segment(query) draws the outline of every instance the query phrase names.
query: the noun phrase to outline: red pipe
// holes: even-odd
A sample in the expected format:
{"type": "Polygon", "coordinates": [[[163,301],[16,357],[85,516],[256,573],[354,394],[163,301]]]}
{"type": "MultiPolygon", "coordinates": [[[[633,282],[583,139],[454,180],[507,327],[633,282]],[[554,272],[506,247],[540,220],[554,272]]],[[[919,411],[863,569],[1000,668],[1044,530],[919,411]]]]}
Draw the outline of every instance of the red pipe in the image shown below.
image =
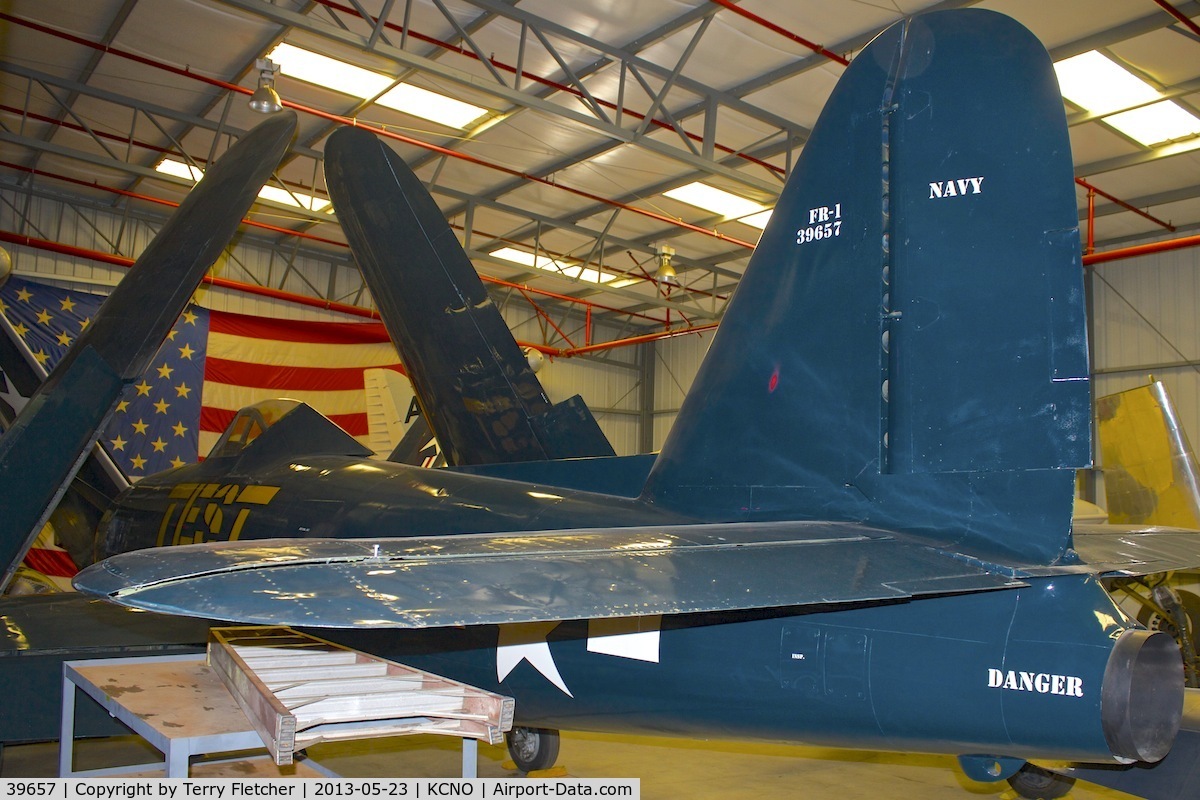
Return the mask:
{"type": "Polygon", "coordinates": [[[1193,34],[1200,36],[1200,27],[1193,21],[1177,9],[1172,6],[1165,0],[1155,0],[1155,2],[1169,14],[1174,17],[1190,29],[1193,34]]]}
{"type": "Polygon", "coordinates": [[[1085,255],[1093,253],[1095,249],[1095,198],[1096,192],[1094,188],[1089,188],[1088,195],[1087,226],[1087,243],[1085,249],[1085,255]]]}
{"type": "MultiPolygon", "coordinates": [[[[752,250],[755,244],[728,235],[645,209],[562,184],[553,180],[487,161],[465,153],[418,140],[381,127],[361,123],[356,119],[326,112],[287,100],[281,100],[283,106],[332,122],[362,127],[381,137],[387,138],[478,166],[488,168],[519,179],[555,188],[597,203],[624,210],[693,232],[752,250]]],[[[11,22],[62,39],[178,75],[195,79],[210,85],[249,96],[254,90],[224,81],[208,77],[109,46],[97,43],[23,19],[0,11],[0,20],[11,22]]]]}
{"type": "Polygon", "coordinates": [[[603,343],[574,348],[564,349],[558,354],[562,357],[569,357],[602,351],[630,345],[638,344],[716,329],[719,323],[710,323],[708,324],[635,336],[603,343]]]}
{"type": "Polygon", "coordinates": [[[1084,255],[1082,260],[1084,265],[1092,265],[1122,259],[1192,247],[1200,246],[1200,235],[1192,236],[1101,252],[1084,255]]]}
{"type": "Polygon", "coordinates": [[[574,343],[543,309],[533,300],[528,295],[524,289],[520,289],[521,294],[530,305],[534,308],[535,312],[545,320],[559,335],[564,340],[572,347],[574,347],[574,343]]]}
{"type": "Polygon", "coordinates": [[[742,8],[729,0],[710,0],[715,3],[778,34],[844,66],[848,66],[849,61],[843,57],[828,50],[821,46],[742,8]]]}
{"type": "Polygon", "coordinates": [[[1138,208],[1093,185],[1081,178],[1076,178],[1075,182],[1089,191],[1100,195],[1112,202],[1129,211],[1133,212],[1158,225],[1172,232],[1176,230],[1175,226],[1167,222],[1165,222],[1138,208]]]}

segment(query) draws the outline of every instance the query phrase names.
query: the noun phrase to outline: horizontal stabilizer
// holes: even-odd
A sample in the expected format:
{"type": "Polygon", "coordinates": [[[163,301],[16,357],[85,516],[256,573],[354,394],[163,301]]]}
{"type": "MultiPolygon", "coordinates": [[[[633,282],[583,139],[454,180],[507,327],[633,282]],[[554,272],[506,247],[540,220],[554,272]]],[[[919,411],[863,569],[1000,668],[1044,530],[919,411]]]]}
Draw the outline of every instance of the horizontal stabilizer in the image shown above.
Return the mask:
{"type": "Polygon", "coordinates": [[[1200,570],[1200,531],[1176,528],[1102,524],[1075,526],[1075,549],[1090,571],[1105,577],[1134,577],[1180,570],[1200,570]]]}
{"type": "Polygon", "coordinates": [[[670,526],[366,540],[278,540],[151,549],[111,557],[76,576],[76,587],[126,605],[161,612],[265,624],[286,624],[328,627],[434,627],[807,606],[836,606],[850,603],[903,601],[913,597],[1007,588],[1024,584],[884,531],[851,524],[789,523],[670,526]]]}

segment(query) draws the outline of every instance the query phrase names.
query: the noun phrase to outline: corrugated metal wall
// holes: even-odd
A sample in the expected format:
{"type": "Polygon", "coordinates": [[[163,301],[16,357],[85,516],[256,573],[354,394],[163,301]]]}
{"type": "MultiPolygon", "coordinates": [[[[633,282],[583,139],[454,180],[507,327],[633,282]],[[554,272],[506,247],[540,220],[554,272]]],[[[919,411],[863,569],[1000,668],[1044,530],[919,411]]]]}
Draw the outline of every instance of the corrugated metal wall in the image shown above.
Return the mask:
{"type": "Polygon", "coordinates": [[[666,339],[653,344],[654,352],[654,368],[653,439],[655,451],[661,447],[673,423],[686,394],[691,385],[713,339],[714,330],[666,339]]]}

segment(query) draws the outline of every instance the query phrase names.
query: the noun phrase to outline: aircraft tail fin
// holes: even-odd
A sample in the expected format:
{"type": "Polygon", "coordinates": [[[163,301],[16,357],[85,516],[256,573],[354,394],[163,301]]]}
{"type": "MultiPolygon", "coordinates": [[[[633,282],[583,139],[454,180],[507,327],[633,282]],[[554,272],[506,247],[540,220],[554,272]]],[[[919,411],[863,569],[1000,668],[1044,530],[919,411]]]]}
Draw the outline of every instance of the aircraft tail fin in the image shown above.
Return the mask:
{"type": "Polygon", "coordinates": [[[1097,428],[1107,510],[1110,523],[1143,524],[1200,529],[1200,467],[1165,386],[1160,380],[1150,384],[1099,398],[1096,403],[1097,428]]]}
{"type": "Polygon", "coordinates": [[[451,466],[575,457],[615,455],[588,408],[572,400],[552,405],[439,208],[404,161],[370,132],[347,126],[330,134],[325,151],[326,180],[341,224],[416,391],[419,404],[451,466]]]}
{"type": "Polygon", "coordinates": [[[644,489],[643,498],[662,506],[711,518],[817,518],[855,520],[923,535],[986,557],[1049,563],[1069,557],[1074,470],[1090,463],[1090,400],[1081,259],[1071,157],[1062,101],[1049,56],[1034,36],[1010,18],[980,9],[920,15],[887,29],[854,59],[835,88],[796,165],[644,489]]]}

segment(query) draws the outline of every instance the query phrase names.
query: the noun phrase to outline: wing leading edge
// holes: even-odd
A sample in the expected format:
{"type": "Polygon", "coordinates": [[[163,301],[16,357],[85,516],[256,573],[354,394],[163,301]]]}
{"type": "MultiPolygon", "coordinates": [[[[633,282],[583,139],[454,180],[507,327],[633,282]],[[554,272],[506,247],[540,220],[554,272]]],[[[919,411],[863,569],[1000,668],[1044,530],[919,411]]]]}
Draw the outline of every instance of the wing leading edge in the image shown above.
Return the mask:
{"type": "Polygon", "coordinates": [[[147,550],[118,555],[85,570],[76,579],[77,587],[125,605],[174,614],[236,619],[250,623],[318,626],[415,628],[707,612],[903,601],[918,597],[1024,586],[1019,579],[993,571],[886,531],[848,523],[781,522],[670,526],[367,540],[279,540],[147,550]]]}

